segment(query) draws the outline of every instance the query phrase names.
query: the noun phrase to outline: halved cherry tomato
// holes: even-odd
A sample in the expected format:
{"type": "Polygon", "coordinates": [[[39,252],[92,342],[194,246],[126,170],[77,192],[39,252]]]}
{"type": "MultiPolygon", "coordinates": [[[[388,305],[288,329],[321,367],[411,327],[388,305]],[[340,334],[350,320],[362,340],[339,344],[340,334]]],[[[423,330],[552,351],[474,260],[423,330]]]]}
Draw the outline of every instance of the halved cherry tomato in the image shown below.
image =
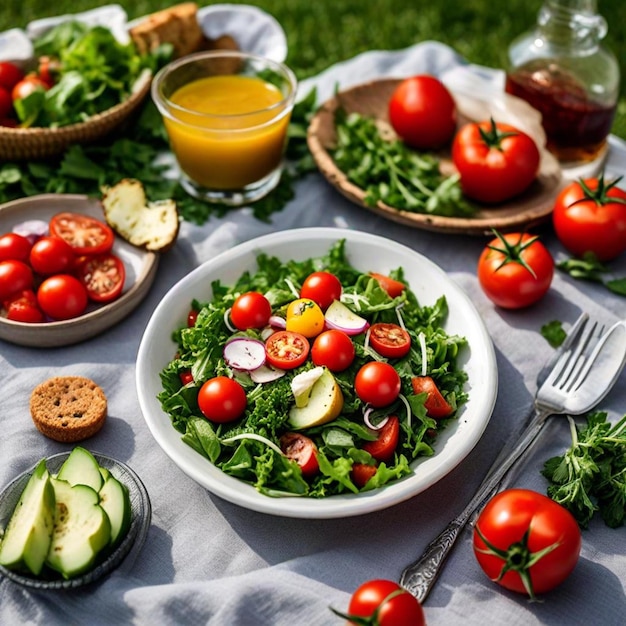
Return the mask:
{"type": "Polygon", "coordinates": [[[374,441],[368,441],[361,447],[368,452],[379,461],[388,461],[392,459],[399,440],[400,428],[399,419],[395,416],[390,416],[382,428],[378,432],[378,438],[374,441]]]}
{"type": "Polygon", "coordinates": [[[422,393],[426,393],[427,397],[424,403],[428,416],[435,418],[443,418],[451,415],[454,410],[452,406],[442,395],[432,377],[428,376],[418,376],[411,379],[414,394],[418,395],[422,393]]]}
{"type": "Polygon", "coordinates": [[[394,402],[400,393],[401,383],[399,375],[393,366],[385,362],[371,361],[362,366],[359,370],[355,378],[355,391],[361,400],[375,407],[381,407],[386,406],[394,402]]]}
{"type": "Polygon", "coordinates": [[[218,423],[224,423],[236,420],[244,413],[247,403],[247,397],[244,389],[237,381],[225,376],[219,376],[208,380],[201,387],[198,394],[198,406],[205,417],[211,421],[218,423]]]}
{"type": "Polygon", "coordinates": [[[286,370],[295,368],[301,365],[305,362],[310,350],[308,339],[301,334],[285,330],[276,332],[268,338],[265,345],[267,361],[274,367],[286,370]]]}
{"type": "Polygon", "coordinates": [[[110,302],[119,297],[123,289],[125,280],[125,267],[123,261],[111,252],[92,256],[85,257],[80,263],[77,270],[77,275],[86,288],[89,299],[95,302],[104,303],[110,302]]]}
{"type": "Polygon", "coordinates": [[[355,347],[350,337],[345,332],[338,330],[332,329],[323,332],[317,336],[311,349],[311,358],[315,365],[320,366],[326,366],[331,372],[341,372],[348,368],[352,363],[355,357],[355,347]]]}
{"type": "Polygon", "coordinates": [[[29,258],[30,264],[33,270],[38,273],[46,276],[61,273],[70,272],[73,268],[76,260],[76,256],[72,247],[64,240],[58,237],[50,236],[45,236],[36,241],[31,248],[29,258]]]}
{"type": "Polygon", "coordinates": [[[95,218],[85,215],[68,212],[62,212],[52,217],[50,221],[50,233],[65,240],[74,250],[77,256],[99,254],[111,251],[114,241],[114,234],[111,228],[105,223],[95,218]]]}
{"type": "Polygon", "coordinates": [[[306,278],[302,285],[300,292],[300,297],[310,299],[317,303],[322,310],[326,310],[334,300],[339,300],[342,292],[342,286],[340,281],[334,274],[324,271],[319,271],[311,274],[306,278]]]}
{"type": "Polygon", "coordinates": [[[18,260],[26,262],[28,261],[32,245],[30,241],[25,237],[16,233],[10,232],[0,236],[0,261],[5,260],[18,260]]]}
{"type": "Polygon", "coordinates": [[[259,329],[264,327],[268,322],[272,312],[270,303],[264,295],[258,292],[252,291],[239,295],[232,306],[230,314],[231,319],[236,328],[240,330],[245,330],[253,328],[259,329]]]}
{"type": "Polygon", "coordinates": [[[83,284],[76,277],[66,274],[58,274],[47,278],[42,282],[37,291],[37,300],[40,307],[46,315],[56,320],[63,320],[77,317],[85,311],[88,301],[87,292],[83,284]]]}
{"type": "Polygon", "coordinates": [[[351,478],[353,483],[360,488],[364,487],[371,477],[375,475],[377,471],[377,466],[359,463],[354,463],[351,469],[351,478]]]}
{"type": "Polygon", "coordinates": [[[307,298],[301,298],[291,302],[287,308],[286,317],[286,329],[303,335],[308,338],[314,337],[320,334],[324,328],[325,321],[323,312],[318,304],[312,300],[307,298]]]}
{"type": "Polygon", "coordinates": [[[6,260],[0,262],[0,300],[4,300],[16,293],[32,288],[33,284],[33,273],[28,264],[18,260],[6,260]]]}
{"type": "Polygon", "coordinates": [[[389,323],[376,323],[370,327],[370,342],[373,348],[382,356],[388,358],[400,358],[404,356],[409,352],[411,345],[411,340],[408,332],[397,324],[389,323]]]}
{"type": "Polygon", "coordinates": [[[392,298],[399,296],[405,290],[405,284],[390,277],[376,272],[370,272],[370,276],[378,281],[381,288],[392,298]]]}
{"type": "Polygon", "coordinates": [[[309,478],[315,475],[319,472],[319,466],[317,458],[317,447],[313,441],[308,437],[299,433],[289,432],[282,435],[279,441],[280,448],[287,457],[298,464],[305,478],[309,478]]]}
{"type": "Polygon", "coordinates": [[[44,316],[38,306],[35,293],[29,289],[16,294],[4,303],[7,312],[6,316],[8,320],[30,323],[40,323],[44,321],[44,316]]]}

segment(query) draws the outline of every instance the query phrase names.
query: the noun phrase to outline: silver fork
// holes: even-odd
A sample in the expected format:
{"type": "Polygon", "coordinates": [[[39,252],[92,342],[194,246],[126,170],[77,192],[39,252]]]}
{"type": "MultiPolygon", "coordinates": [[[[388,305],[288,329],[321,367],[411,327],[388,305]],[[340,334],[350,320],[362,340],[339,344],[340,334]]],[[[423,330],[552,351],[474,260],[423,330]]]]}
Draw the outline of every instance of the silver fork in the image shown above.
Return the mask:
{"type": "MultiPolygon", "coordinates": [[[[590,321],[587,314],[583,314],[572,328],[561,349],[548,364],[551,368],[535,395],[535,413],[514,447],[505,459],[498,458],[476,493],[465,508],[435,539],[430,542],[419,559],[405,568],[399,582],[421,602],[425,600],[436,580],[445,561],[455,544],[458,537],[470,518],[497,489],[502,480],[529,447],[537,438],[549,416],[565,414],[577,415],[587,412],[606,395],[615,382],[624,365],[626,358],[626,324],[622,322],[615,323],[606,333],[599,323],[590,321]],[[605,358],[598,368],[603,371],[594,377],[593,384],[584,385],[590,378],[591,369],[608,340],[616,332],[620,332],[621,342],[612,341],[609,362],[605,358]]],[[[544,377],[540,372],[538,381],[544,377]]]]}

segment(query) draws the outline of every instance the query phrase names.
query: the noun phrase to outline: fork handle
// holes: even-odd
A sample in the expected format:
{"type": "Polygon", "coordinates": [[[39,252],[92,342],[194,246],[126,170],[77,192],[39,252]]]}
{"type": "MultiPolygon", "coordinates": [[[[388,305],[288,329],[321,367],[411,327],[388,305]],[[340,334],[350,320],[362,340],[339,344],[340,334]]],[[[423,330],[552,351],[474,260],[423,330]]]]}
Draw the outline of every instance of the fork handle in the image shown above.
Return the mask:
{"type": "Polygon", "coordinates": [[[418,559],[404,569],[400,578],[400,584],[420,601],[424,602],[435,582],[448,556],[465,526],[472,515],[497,488],[503,478],[537,437],[541,431],[550,413],[542,411],[537,411],[515,446],[504,460],[492,468],[478,490],[461,513],[446,526],[441,533],[432,540],[418,559]]]}

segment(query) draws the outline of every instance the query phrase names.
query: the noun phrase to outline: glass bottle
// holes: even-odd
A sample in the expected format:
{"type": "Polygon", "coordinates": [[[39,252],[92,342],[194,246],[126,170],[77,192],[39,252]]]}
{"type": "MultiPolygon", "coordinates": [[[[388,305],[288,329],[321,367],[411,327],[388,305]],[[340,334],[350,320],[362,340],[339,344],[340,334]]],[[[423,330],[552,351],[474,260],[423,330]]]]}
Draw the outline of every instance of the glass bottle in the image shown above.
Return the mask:
{"type": "Polygon", "coordinates": [[[607,22],[597,13],[597,0],[545,0],[540,10],[535,28],[514,40],[509,49],[510,68],[507,73],[506,91],[527,101],[542,114],[543,126],[547,136],[547,147],[564,166],[580,164],[602,158],[606,150],[606,141],[611,129],[617,105],[620,75],[619,65],[614,55],[600,43],[607,32],[607,22]]]}

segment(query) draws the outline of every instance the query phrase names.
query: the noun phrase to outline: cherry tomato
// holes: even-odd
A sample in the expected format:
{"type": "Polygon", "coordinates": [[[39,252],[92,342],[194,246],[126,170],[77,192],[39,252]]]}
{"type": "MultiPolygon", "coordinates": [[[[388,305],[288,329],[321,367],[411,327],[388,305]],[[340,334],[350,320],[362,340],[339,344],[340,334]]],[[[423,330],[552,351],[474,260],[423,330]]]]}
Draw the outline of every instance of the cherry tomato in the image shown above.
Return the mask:
{"type": "Polygon", "coordinates": [[[427,75],[418,75],[402,81],[394,91],[389,101],[388,110],[390,123],[398,136],[407,144],[417,149],[430,149],[439,148],[451,140],[456,128],[456,107],[454,99],[443,83],[433,76],[427,75]]]}
{"type": "Polygon", "coordinates": [[[38,306],[35,293],[29,289],[13,295],[9,300],[5,301],[4,305],[7,311],[6,315],[7,319],[14,321],[30,323],[40,323],[44,321],[44,316],[38,306]]]}
{"type": "Polygon", "coordinates": [[[187,326],[191,328],[195,326],[199,312],[200,311],[194,310],[196,309],[191,309],[188,314],[187,319],[187,326]]]}
{"type": "Polygon", "coordinates": [[[187,370],[180,373],[179,376],[181,382],[184,386],[194,381],[193,376],[190,370],[187,370]]]}
{"type": "Polygon", "coordinates": [[[305,298],[301,298],[291,302],[287,308],[286,317],[286,330],[296,332],[308,338],[314,337],[320,334],[324,328],[325,321],[323,313],[319,305],[312,300],[305,298]]]}
{"type": "Polygon", "coordinates": [[[355,357],[355,349],[352,341],[348,335],[342,331],[331,329],[323,332],[315,338],[311,351],[311,358],[315,365],[320,366],[326,366],[331,372],[341,372],[348,368],[352,363],[355,357]]]}
{"type": "Polygon", "coordinates": [[[57,274],[43,280],[37,291],[37,299],[39,306],[44,313],[55,320],[62,320],[74,318],[82,314],[86,310],[88,299],[87,292],[83,284],[76,277],[66,274],[57,274]]]}
{"type": "Polygon", "coordinates": [[[543,494],[524,489],[509,489],[498,494],[488,502],[476,522],[473,539],[474,552],[479,564],[487,576],[505,588],[533,597],[557,587],[570,575],[577,563],[581,547],[581,534],[577,523],[569,511],[543,494]],[[545,551],[534,563],[533,556],[545,551]]]}
{"type": "Polygon", "coordinates": [[[401,384],[399,375],[392,365],[384,362],[372,361],[362,366],[357,373],[355,380],[355,390],[359,398],[363,401],[375,407],[382,407],[391,404],[398,396],[400,392],[401,384]]]}
{"type": "Polygon", "coordinates": [[[351,481],[359,488],[363,488],[366,484],[377,472],[377,466],[360,463],[353,463],[351,470],[351,481]]]}
{"type": "Polygon", "coordinates": [[[388,358],[400,358],[404,356],[409,352],[411,345],[411,340],[408,332],[397,324],[389,323],[376,323],[371,326],[370,331],[370,342],[373,348],[382,356],[388,358]]]}
{"type": "Polygon", "coordinates": [[[110,252],[114,242],[114,234],[111,228],[105,223],[95,218],[85,215],[68,212],[63,212],[52,217],[50,221],[50,234],[64,239],[74,250],[77,256],[110,252]]]}
{"type": "Polygon", "coordinates": [[[248,292],[238,296],[232,306],[230,315],[233,323],[238,330],[245,330],[253,328],[259,329],[267,325],[272,312],[270,303],[264,295],[258,292],[248,292]]]}
{"type": "Polygon", "coordinates": [[[6,61],[2,61],[0,64],[0,86],[9,91],[11,91],[15,85],[21,81],[24,77],[24,72],[20,67],[13,63],[6,61]]]}
{"type": "Polygon", "coordinates": [[[33,285],[33,274],[31,268],[24,262],[17,260],[5,260],[0,262],[0,300],[2,301],[8,298],[13,294],[27,289],[31,289],[33,285]]]}
{"type": "Polygon", "coordinates": [[[553,212],[553,225],[558,238],[567,250],[578,257],[588,252],[593,253],[599,261],[610,261],[621,255],[626,249],[626,192],[616,186],[620,179],[607,184],[602,177],[586,179],[571,183],[560,192],[555,201],[553,212]]]}
{"type": "Polygon", "coordinates": [[[267,339],[265,344],[267,361],[274,367],[286,370],[293,369],[303,364],[306,360],[310,350],[308,339],[301,334],[285,330],[276,332],[267,339]]]}
{"type": "Polygon", "coordinates": [[[224,423],[234,421],[243,415],[247,404],[247,398],[244,389],[237,381],[225,376],[219,376],[208,380],[203,384],[198,393],[198,404],[201,411],[208,420],[218,423],[224,423]]]}
{"type": "Polygon", "coordinates": [[[28,262],[31,248],[32,246],[31,242],[25,237],[16,233],[11,232],[0,236],[0,261],[5,260],[19,260],[24,262],[28,262]]]}
{"type": "Polygon", "coordinates": [[[317,458],[317,447],[313,441],[308,437],[299,433],[291,432],[282,435],[279,441],[280,448],[287,457],[297,463],[301,469],[302,473],[305,478],[311,478],[319,472],[319,466],[317,458]]]}
{"type": "Polygon", "coordinates": [[[402,294],[405,288],[403,283],[383,274],[372,272],[370,272],[370,276],[375,279],[376,279],[380,286],[391,298],[395,298],[402,294]]]}
{"type": "Polygon", "coordinates": [[[380,626],[425,626],[425,618],[423,610],[419,602],[412,594],[395,582],[388,580],[379,579],[365,582],[355,590],[350,601],[347,615],[339,614],[346,619],[356,618],[349,623],[366,623],[362,618],[372,618],[376,620],[371,622],[380,626]]]}
{"type": "Polygon", "coordinates": [[[58,73],[61,68],[60,62],[56,59],[47,56],[43,56],[39,58],[37,73],[40,79],[50,87],[51,87],[55,84],[58,73]]]}
{"type": "Polygon", "coordinates": [[[32,246],[29,257],[30,265],[34,271],[45,276],[60,273],[66,273],[73,269],[76,259],[73,248],[66,242],[62,239],[52,236],[45,236],[36,241],[32,246]]]}
{"type": "Polygon", "coordinates": [[[362,448],[370,454],[377,460],[386,462],[393,458],[399,440],[400,428],[400,424],[397,416],[390,416],[387,420],[382,428],[378,432],[378,438],[373,441],[369,441],[363,444],[362,448]]]}
{"type": "Polygon", "coordinates": [[[498,306],[510,309],[523,308],[536,302],[544,296],[550,287],[554,272],[554,262],[551,255],[538,238],[526,233],[510,233],[502,235],[496,232],[497,237],[487,244],[479,258],[478,265],[478,279],[486,295],[498,306]]]}
{"type": "Polygon", "coordinates": [[[99,303],[107,303],[113,301],[121,295],[124,285],[126,273],[123,261],[111,252],[92,256],[85,257],[80,263],[77,269],[77,275],[86,288],[89,299],[99,303]]]}
{"type": "Polygon", "coordinates": [[[10,118],[13,111],[13,101],[10,92],[4,87],[0,86],[0,118],[10,118]]]}
{"type": "Polygon", "coordinates": [[[436,419],[443,418],[451,415],[454,409],[452,405],[444,398],[437,386],[432,377],[428,376],[421,376],[417,377],[413,377],[411,381],[414,394],[418,395],[425,392],[427,395],[424,405],[427,411],[427,415],[436,419]]]}
{"type": "Polygon", "coordinates": [[[462,127],[455,136],[452,149],[452,158],[455,166],[459,173],[462,190],[469,197],[480,202],[493,204],[502,202],[519,194],[529,187],[534,180],[539,169],[540,153],[533,139],[527,134],[508,124],[496,123],[492,120],[479,123],[469,123],[462,127]]]}
{"type": "Polygon", "coordinates": [[[36,91],[46,91],[49,89],[49,85],[33,74],[28,75],[14,86],[11,92],[11,96],[13,101],[24,99],[36,91]]]}
{"type": "Polygon", "coordinates": [[[340,281],[334,274],[324,271],[319,271],[311,274],[306,278],[300,291],[300,296],[314,301],[324,312],[333,301],[339,300],[342,292],[342,286],[340,281]]]}

